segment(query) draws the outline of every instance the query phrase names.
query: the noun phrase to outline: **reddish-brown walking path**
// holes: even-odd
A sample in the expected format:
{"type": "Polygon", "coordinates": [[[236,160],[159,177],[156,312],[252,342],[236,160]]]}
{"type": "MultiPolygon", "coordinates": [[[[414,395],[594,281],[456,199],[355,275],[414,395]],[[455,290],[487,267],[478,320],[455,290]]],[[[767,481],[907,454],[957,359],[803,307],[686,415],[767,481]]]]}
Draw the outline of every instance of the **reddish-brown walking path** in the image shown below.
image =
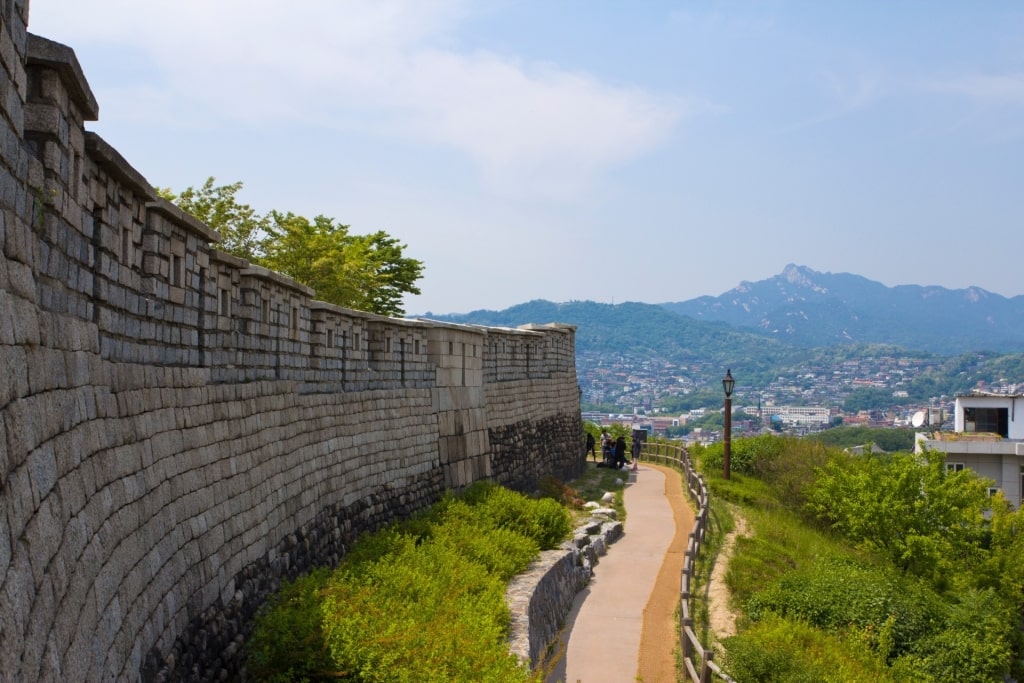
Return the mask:
{"type": "Polygon", "coordinates": [[[641,462],[638,472],[630,472],[624,496],[627,515],[624,537],[610,546],[608,554],[600,559],[591,582],[577,597],[567,618],[559,652],[546,683],[675,683],[675,666],[678,638],[674,614],[679,598],[680,577],[688,534],[692,530],[694,518],[678,472],[641,462]]]}

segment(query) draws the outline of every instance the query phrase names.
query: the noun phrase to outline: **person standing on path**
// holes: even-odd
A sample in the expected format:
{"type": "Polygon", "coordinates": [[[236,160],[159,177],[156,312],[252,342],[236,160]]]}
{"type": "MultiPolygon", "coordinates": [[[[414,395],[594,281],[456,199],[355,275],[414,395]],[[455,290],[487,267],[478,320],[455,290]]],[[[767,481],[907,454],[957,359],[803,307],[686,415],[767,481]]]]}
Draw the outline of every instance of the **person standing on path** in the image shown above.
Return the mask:
{"type": "Polygon", "coordinates": [[[602,456],[602,460],[607,463],[610,463],[612,459],[612,437],[605,428],[602,427],[600,441],[601,439],[602,456]]]}

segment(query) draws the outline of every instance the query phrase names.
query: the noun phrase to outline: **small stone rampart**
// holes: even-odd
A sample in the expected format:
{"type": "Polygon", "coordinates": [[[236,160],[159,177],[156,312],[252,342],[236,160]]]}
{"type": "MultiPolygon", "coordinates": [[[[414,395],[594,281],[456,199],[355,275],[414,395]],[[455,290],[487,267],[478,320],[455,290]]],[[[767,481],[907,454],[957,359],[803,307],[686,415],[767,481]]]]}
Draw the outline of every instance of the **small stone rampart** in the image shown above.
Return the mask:
{"type": "Polygon", "coordinates": [[[486,477],[525,490],[549,473],[570,479],[582,468],[582,437],[574,359],[574,328],[555,324],[511,330],[387,318],[319,302],[310,288],[215,249],[220,235],[160,197],[144,177],[84,123],[98,118],[98,106],[71,48],[27,33],[28,2],[11,0],[0,5],[0,306],[0,680],[217,680],[240,676],[240,651],[256,610],[281,581],[341,558],[357,535],[428,506],[444,492],[486,477]]]}
{"type": "Polygon", "coordinates": [[[622,537],[623,523],[614,520],[592,519],[576,531],[573,540],[563,544],[562,548],[542,552],[540,557],[532,563],[528,570],[514,578],[507,588],[506,598],[511,614],[510,647],[513,653],[533,669],[543,662],[549,648],[559,635],[577,594],[586,586],[600,557],[606,554],[608,545],[622,537]]]}

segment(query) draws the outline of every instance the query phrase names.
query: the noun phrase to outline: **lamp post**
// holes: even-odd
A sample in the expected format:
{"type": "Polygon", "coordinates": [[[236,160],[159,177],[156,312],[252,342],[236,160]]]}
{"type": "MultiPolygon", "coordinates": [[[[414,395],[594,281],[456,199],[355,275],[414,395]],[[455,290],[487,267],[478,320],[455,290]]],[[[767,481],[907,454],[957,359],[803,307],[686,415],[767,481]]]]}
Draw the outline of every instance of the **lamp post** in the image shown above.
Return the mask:
{"type": "Polygon", "coordinates": [[[731,395],[734,389],[735,381],[731,374],[731,369],[727,369],[726,376],[722,379],[722,384],[725,395],[724,408],[724,441],[723,464],[724,477],[726,480],[730,479],[731,439],[731,395]]]}

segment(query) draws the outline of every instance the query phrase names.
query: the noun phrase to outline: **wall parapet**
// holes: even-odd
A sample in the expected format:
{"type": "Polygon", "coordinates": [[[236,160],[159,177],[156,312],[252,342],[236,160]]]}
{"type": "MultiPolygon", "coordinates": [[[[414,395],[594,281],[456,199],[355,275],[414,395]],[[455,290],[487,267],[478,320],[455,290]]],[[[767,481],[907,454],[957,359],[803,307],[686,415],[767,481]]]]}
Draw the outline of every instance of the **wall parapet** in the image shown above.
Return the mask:
{"type": "Polygon", "coordinates": [[[444,493],[485,477],[525,490],[547,473],[568,478],[582,468],[582,433],[574,360],[574,328],[559,325],[498,329],[382,317],[317,301],[309,287],[218,250],[219,234],[163,199],[128,161],[84,124],[98,116],[98,107],[71,48],[26,33],[28,3],[16,0],[0,6],[0,83],[9,94],[1,104],[0,133],[15,144],[0,145],[0,370],[6,377],[0,392],[0,680],[211,680],[240,673],[238,653],[256,608],[280,582],[342,557],[357,535],[426,507],[444,493]]]}

